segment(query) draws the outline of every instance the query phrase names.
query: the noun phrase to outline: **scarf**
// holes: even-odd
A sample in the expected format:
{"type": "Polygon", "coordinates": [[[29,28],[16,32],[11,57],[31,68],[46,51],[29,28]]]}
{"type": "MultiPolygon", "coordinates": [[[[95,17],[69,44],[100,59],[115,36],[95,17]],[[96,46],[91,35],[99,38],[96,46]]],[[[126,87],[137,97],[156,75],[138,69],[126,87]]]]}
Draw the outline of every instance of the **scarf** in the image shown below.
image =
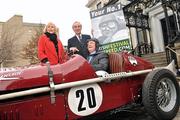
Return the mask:
{"type": "Polygon", "coordinates": [[[58,54],[58,46],[57,35],[54,33],[45,32],[45,34],[54,44],[56,50],[57,56],[58,54]]]}
{"type": "Polygon", "coordinates": [[[57,35],[54,33],[45,32],[46,35],[56,46],[58,42],[57,39],[57,35]]]}

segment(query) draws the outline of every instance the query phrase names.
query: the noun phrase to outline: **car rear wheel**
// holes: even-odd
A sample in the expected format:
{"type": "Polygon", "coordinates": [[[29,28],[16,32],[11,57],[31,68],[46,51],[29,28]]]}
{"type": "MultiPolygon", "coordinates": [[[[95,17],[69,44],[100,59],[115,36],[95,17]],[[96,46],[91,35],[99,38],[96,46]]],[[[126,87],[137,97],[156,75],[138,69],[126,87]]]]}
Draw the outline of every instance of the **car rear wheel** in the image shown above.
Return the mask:
{"type": "Polygon", "coordinates": [[[149,73],[146,78],[143,85],[142,92],[142,101],[147,112],[158,120],[170,120],[174,118],[178,111],[180,102],[179,87],[179,85],[177,81],[176,82],[176,78],[172,72],[166,69],[158,69],[149,73]]]}

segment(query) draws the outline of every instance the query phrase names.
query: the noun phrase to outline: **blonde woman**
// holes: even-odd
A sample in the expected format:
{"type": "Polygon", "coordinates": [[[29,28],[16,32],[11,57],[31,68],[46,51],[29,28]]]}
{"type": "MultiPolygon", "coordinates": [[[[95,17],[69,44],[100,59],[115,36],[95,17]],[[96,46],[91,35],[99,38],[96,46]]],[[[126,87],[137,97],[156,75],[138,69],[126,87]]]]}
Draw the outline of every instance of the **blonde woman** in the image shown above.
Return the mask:
{"type": "Polygon", "coordinates": [[[54,23],[50,22],[45,26],[44,33],[44,34],[40,36],[38,43],[38,56],[40,60],[42,63],[46,63],[48,62],[52,65],[58,64],[59,63],[63,63],[64,61],[64,49],[62,44],[58,37],[58,30],[54,23]]]}

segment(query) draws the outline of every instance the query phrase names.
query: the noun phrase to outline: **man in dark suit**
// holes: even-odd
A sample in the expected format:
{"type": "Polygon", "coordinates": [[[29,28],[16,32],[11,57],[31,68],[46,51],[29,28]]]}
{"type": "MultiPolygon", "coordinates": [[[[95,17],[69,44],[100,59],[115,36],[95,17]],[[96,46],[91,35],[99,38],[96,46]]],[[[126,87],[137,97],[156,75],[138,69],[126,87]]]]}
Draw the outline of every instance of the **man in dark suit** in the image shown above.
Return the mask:
{"type": "Polygon", "coordinates": [[[73,54],[78,54],[84,57],[85,58],[87,58],[88,53],[87,48],[87,39],[90,39],[91,37],[90,35],[86,35],[81,33],[82,27],[81,23],[77,21],[73,23],[72,28],[75,33],[75,36],[74,36],[68,40],[68,52],[73,52],[73,54]]]}

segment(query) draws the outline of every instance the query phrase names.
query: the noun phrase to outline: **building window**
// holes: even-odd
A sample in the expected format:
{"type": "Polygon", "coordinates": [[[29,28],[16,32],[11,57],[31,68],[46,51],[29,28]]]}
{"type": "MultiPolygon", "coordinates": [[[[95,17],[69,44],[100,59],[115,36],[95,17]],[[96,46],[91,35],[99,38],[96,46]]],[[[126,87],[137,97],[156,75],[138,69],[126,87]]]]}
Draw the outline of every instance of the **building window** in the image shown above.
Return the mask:
{"type": "Polygon", "coordinates": [[[102,7],[102,3],[100,1],[97,5],[97,9],[103,8],[102,7]]]}

